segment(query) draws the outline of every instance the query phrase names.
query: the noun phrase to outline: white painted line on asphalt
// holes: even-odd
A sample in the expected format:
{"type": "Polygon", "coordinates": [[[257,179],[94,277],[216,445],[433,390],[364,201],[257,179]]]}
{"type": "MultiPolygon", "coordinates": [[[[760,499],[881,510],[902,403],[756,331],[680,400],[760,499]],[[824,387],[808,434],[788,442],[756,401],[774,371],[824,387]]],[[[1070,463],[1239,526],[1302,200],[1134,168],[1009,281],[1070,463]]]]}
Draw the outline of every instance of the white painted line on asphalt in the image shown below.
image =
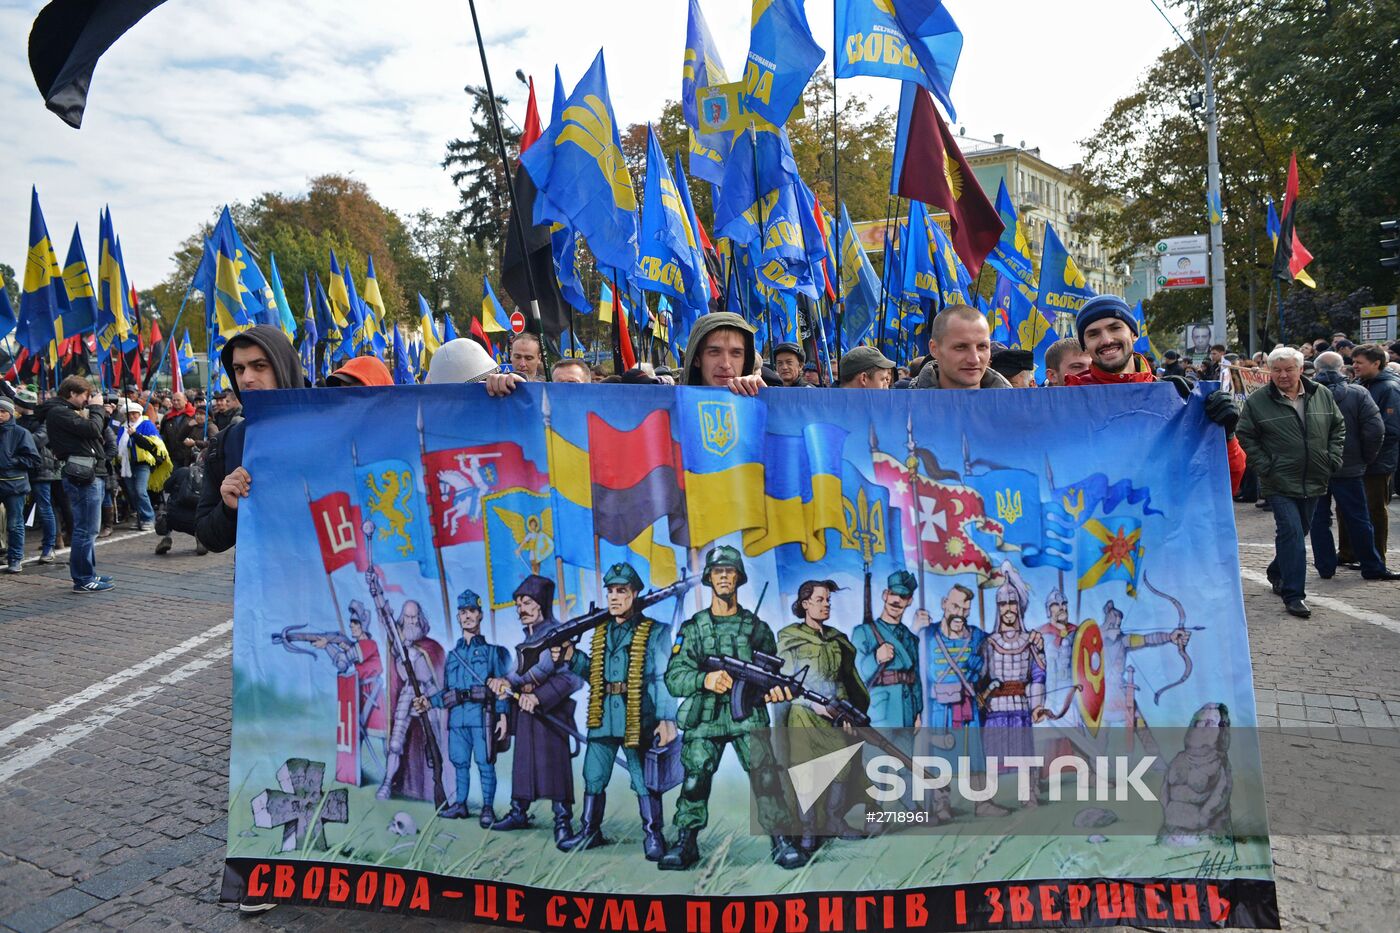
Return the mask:
{"type": "Polygon", "coordinates": [[[233,623],[230,619],[123,670],[13,724],[0,730],[0,748],[5,747],[24,734],[69,712],[78,706],[90,702],[124,683],[199,647],[212,639],[226,635],[231,632],[233,623]]]}
{"type": "MultiPolygon", "coordinates": [[[[129,533],[120,535],[115,534],[105,539],[99,539],[94,542],[95,548],[155,533],[152,529],[143,531],[133,531],[129,533]]],[[[71,548],[65,547],[54,551],[55,558],[60,558],[70,553],[71,548]]],[[[39,554],[22,561],[22,566],[37,563],[39,554]]],[[[30,531],[27,534],[27,538],[34,533],[30,531]]]]}
{"type": "MultiPolygon", "coordinates": [[[[1355,620],[1379,626],[1395,634],[1400,635],[1400,622],[1377,612],[1356,607],[1345,601],[1324,595],[1310,594],[1306,598],[1311,604],[1338,612],[1355,620]]],[[[1241,567],[1240,572],[1242,578],[1261,585],[1266,588],[1271,587],[1266,574],[1241,567]]],[[[1390,588],[1396,595],[1400,595],[1400,590],[1395,583],[1381,584],[1390,588]]]]}
{"type": "Polygon", "coordinates": [[[220,645],[211,651],[166,674],[154,682],[116,701],[101,708],[83,721],[67,727],[29,747],[10,756],[0,760],[0,784],[49,758],[77,742],[112,720],[166,689],[198,674],[231,654],[232,645],[220,645]]]}
{"type": "MultiPolygon", "coordinates": [[[[1242,547],[1266,550],[1272,552],[1276,546],[1272,543],[1249,542],[1240,541],[1237,546],[1242,547]]],[[[1400,548],[1394,547],[1387,547],[1387,555],[1396,555],[1400,556],[1400,548]]]]}

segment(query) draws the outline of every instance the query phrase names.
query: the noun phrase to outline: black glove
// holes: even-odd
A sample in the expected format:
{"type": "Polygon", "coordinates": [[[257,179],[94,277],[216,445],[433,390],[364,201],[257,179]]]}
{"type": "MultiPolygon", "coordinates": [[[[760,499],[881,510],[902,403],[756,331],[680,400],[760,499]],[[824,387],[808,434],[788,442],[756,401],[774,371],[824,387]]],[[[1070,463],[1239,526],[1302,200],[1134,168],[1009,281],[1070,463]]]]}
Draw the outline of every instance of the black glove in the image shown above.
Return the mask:
{"type": "Polygon", "coordinates": [[[1191,384],[1185,377],[1174,375],[1162,376],[1162,381],[1170,384],[1176,389],[1182,400],[1186,400],[1190,394],[1191,390],[1191,384]]]}
{"type": "Polygon", "coordinates": [[[1237,402],[1232,394],[1224,389],[1214,391],[1207,397],[1205,405],[1205,413],[1211,421],[1222,426],[1225,430],[1227,437],[1234,434],[1240,417],[1240,412],[1237,402]]]}

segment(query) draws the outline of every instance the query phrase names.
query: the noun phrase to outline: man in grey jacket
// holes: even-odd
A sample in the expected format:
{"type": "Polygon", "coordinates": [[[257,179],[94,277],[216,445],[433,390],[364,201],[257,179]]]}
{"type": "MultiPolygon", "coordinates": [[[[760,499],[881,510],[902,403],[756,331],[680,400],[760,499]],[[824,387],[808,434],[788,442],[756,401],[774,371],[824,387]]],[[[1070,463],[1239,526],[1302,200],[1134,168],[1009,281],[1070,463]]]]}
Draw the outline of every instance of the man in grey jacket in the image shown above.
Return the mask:
{"type": "Polygon", "coordinates": [[[1326,351],[1315,358],[1315,381],[1329,389],[1342,415],[1346,430],[1342,464],[1330,477],[1327,493],[1318,499],[1310,530],[1314,563],[1320,576],[1326,580],[1334,575],[1338,561],[1331,528],[1331,504],[1335,499],[1340,524],[1344,529],[1366,580],[1396,580],[1400,575],[1386,569],[1383,555],[1377,552],[1362,478],[1381,449],[1385,431],[1378,407],[1366,389],[1347,382],[1342,373],[1343,359],[1338,352],[1326,351]]]}

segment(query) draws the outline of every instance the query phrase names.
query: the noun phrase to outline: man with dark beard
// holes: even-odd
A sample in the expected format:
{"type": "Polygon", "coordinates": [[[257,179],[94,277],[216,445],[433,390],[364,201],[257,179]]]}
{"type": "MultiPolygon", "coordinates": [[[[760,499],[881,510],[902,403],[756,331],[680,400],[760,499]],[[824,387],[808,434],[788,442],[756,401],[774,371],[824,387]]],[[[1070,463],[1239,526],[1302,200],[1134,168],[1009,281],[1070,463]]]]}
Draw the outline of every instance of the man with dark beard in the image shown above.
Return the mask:
{"type": "MultiPolygon", "coordinates": [[[[1114,295],[1100,295],[1086,301],[1079,311],[1076,320],[1076,332],[1081,346],[1093,360],[1087,371],[1066,377],[1065,384],[1071,386],[1146,383],[1159,381],[1146,358],[1132,350],[1138,335],[1138,326],[1125,300],[1114,295]]],[[[1239,409],[1231,393],[1222,389],[1212,393],[1206,400],[1206,416],[1226,430],[1227,450],[1232,492],[1238,490],[1246,465],[1245,455],[1233,433],[1239,420],[1239,409]]],[[[1166,377],[1163,381],[1171,382],[1184,400],[1190,393],[1191,387],[1183,377],[1166,377]]]]}

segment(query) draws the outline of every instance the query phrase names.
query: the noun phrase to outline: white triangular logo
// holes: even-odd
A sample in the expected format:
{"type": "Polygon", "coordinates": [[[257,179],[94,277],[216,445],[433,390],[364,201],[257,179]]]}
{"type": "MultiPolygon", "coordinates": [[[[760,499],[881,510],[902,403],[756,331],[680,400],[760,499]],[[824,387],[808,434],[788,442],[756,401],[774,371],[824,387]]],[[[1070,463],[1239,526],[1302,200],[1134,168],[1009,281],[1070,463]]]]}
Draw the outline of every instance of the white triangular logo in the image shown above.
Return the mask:
{"type": "Polygon", "coordinates": [[[788,768],[790,780],[801,811],[805,815],[837,777],[847,764],[861,749],[865,743],[863,741],[788,768]]]}

